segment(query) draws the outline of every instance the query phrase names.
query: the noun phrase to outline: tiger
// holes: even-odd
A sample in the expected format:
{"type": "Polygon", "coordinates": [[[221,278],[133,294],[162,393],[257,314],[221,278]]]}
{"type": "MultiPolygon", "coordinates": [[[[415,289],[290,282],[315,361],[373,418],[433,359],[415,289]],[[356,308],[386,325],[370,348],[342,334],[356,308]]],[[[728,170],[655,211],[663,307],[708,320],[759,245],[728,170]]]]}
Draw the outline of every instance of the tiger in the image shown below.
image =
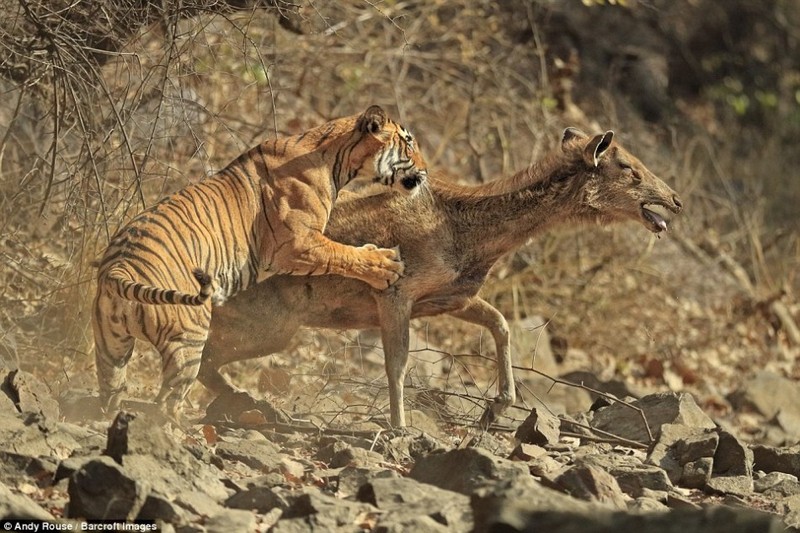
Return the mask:
{"type": "Polygon", "coordinates": [[[226,299],[260,281],[277,274],[312,276],[333,274],[361,280],[375,289],[386,289],[402,275],[405,268],[397,248],[380,248],[369,243],[358,247],[334,242],[323,235],[333,205],[340,189],[351,182],[376,183],[412,196],[427,184],[427,166],[411,132],[389,118],[381,107],[372,105],[361,114],[336,119],[300,134],[266,141],[245,152],[213,176],[183,188],[135,216],[113,236],[97,265],[97,286],[92,317],[95,346],[95,360],[101,407],[107,414],[119,408],[126,381],[126,366],[132,356],[135,338],[151,343],[161,355],[162,383],[155,401],[170,418],[177,421],[183,402],[197,376],[209,329],[212,305],[221,305],[226,299]]]}

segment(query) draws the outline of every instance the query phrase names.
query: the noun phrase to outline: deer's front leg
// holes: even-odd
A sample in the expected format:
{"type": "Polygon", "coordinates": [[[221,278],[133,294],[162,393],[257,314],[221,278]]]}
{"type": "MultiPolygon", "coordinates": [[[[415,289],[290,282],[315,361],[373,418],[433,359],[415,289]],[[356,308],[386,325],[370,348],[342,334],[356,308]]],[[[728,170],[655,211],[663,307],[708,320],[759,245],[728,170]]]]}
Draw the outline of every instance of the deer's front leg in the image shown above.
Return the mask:
{"type": "Polygon", "coordinates": [[[409,353],[409,331],[411,308],[411,302],[404,298],[393,288],[375,295],[377,304],[385,359],[385,365],[388,381],[391,425],[395,427],[402,427],[406,426],[404,407],[404,383],[409,353]]]}
{"type": "Polygon", "coordinates": [[[510,348],[510,332],[508,324],[503,315],[490,304],[481,298],[476,296],[470,300],[463,309],[449,313],[453,316],[471,323],[482,326],[490,331],[495,341],[497,373],[498,377],[498,395],[484,414],[481,420],[482,427],[488,427],[494,419],[515,402],[516,396],[510,348]]]}

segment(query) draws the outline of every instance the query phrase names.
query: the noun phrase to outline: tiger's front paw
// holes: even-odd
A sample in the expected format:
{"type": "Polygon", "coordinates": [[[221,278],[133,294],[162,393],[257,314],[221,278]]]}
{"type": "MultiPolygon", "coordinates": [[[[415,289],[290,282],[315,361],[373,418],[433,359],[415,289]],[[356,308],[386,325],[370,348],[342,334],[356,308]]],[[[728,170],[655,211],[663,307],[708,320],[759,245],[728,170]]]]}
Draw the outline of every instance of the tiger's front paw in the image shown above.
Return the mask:
{"type": "Polygon", "coordinates": [[[401,277],[404,272],[405,267],[400,256],[399,247],[391,248],[379,248],[372,244],[366,244],[359,248],[365,252],[368,262],[368,271],[363,280],[373,287],[382,290],[387,288],[397,281],[401,277]]]}

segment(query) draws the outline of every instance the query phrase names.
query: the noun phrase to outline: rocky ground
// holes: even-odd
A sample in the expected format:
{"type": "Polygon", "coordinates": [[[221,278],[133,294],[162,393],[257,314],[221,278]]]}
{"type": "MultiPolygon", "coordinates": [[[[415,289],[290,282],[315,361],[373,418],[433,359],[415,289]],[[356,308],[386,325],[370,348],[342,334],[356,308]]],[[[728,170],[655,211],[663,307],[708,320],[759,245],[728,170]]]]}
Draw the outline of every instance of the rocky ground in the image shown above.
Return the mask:
{"type": "MultiPolygon", "coordinates": [[[[208,407],[203,422],[178,429],[159,422],[153,415],[120,413],[113,421],[90,421],[92,398],[78,394],[60,404],[34,376],[23,371],[6,371],[0,396],[0,518],[41,520],[77,528],[87,520],[150,521],[164,531],[262,531],[285,532],[326,531],[521,531],[582,532],[643,531],[766,532],[800,528],[800,446],[749,444],[725,423],[711,419],[688,393],[662,392],[620,401],[602,391],[609,383],[570,389],[595,398],[591,408],[574,416],[556,416],[546,407],[533,407],[512,431],[447,430],[418,411],[410,412],[413,428],[389,431],[372,424],[323,426],[291,419],[267,403],[240,396],[219,399],[208,407]]],[[[739,411],[746,412],[775,438],[800,430],[800,391],[787,379],[765,372],[742,386],[730,399],[739,411]]]]}

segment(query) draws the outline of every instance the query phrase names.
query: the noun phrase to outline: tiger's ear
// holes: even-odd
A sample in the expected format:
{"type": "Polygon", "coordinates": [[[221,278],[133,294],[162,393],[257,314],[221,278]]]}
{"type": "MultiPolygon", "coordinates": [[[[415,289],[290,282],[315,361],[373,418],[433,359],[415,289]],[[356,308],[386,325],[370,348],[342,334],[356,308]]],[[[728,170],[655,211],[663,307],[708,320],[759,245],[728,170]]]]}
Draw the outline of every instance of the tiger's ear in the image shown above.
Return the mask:
{"type": "Polygon", "coordinates": [[[377,134],[383,129],[387,121],[387,117],[384,111],[380,106],[372,105],[359,117],[357,124],[357,128],[360,132],[365,133],[377,134]]]}
{"type": "Polygon", "coordinates": [[[603,134],[598,134],[590,140],[584,148],[583,155],[585,161],[589,166],[598,167],[600,157],[605,153],[612,143],[614,132],[609,130],[603,134]]]}

